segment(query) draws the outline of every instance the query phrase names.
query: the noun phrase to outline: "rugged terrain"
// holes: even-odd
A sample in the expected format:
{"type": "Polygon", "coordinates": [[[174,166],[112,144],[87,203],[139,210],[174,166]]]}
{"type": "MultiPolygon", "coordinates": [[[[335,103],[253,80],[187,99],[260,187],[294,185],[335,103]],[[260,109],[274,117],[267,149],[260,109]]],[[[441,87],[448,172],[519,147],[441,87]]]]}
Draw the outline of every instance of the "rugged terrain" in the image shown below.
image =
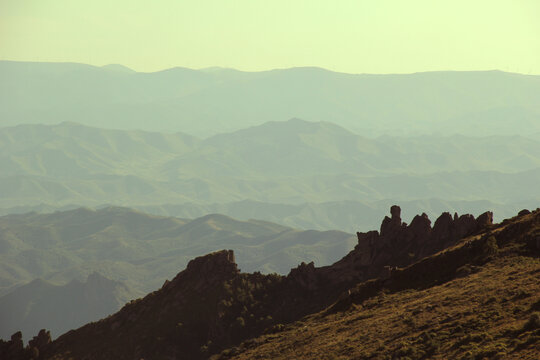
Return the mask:
{"type": "Polygon", "coordinates": [[[46,326],[55,338],[65,332],[118,311],[125,302],[139,297],[161,286],[166,279],[170,279],[194,257],[226,247],[234,247],[240,267],[246,271],[278,272],[283,274],[302,261],[315,260],[320,266],[334,262],[355,245],[354,234],[337,231],[302,231],[264,221],[240,221],[218,214],[212,214],[193,220],[148,215],[128,208],[110,207],[94,211],[82,208],[50,214],[33,213],[0,217],[0,338],[7,338],[18,329],[28,336],[37,332],[46,326]]]}
{"type": "Polygon", "coordinates": [[[129,208],[109,207],[98,210],[82,208],[48,214],[32,213],[0,217],[0,296],[8,293],[15,288],[38,278],[60,285],[65,284],[74,279],[82,281],[94,271],[112,280],[122,281],[142,295],[162,285],[165,280],[174,277],[193,257],[225,248],[234,248],[239,264],[244,271],[278,272],[284,274],[300,262],[315,260],[318,265],[326,265],[336,261],[356,243],[354,234],[337,231],[299,230],[266,221],[255,220],[239,221],[220,214],[211,214],[195,219],[185,219],[150,215],[129,208]]]}
{"type": "Polygon", "coordinates": [[[225,250],[192,260],[185,269],[159,290],[126,305],[118,313],[70,332],[49,343],[44,331],[37,338],[48,344],[30,347],[23,351],[17,336],[2,345],[3,351],[15,351],[39,353],[41,358],[59,359],[206,358],[211,356],[249,358],[334,358],[355,356],[359,358],[404,358],[449,357],[480,358],[506,354],[510,357],[533,358],[538,348],[538,327],[540,224],[540,211],[522,211],[519,216],[495,225],[491,223],[491,212],[477,217],[442,214],[432,226],[426,216],[419,215],[408,225],[401,221],[399,207],[391,207],[392,216],[384,219],[380,232],[358,233],[358,246],[334,265],[317,268],[305,262],[285,276],[240,273],[231,250],[225,250]]]}
{"type": "Polygon", "coordinates": [[[211,359],[428,359],[538,359],[540,346],[540,209],[533,213],[523,212],[521,216],[506,221],[460,241],[455,245],[402,269],[394,269],[385,277],[359,284],[343,294],[334,304],[323,311],[306,317],[292,324],[275,326],[267,335],[245,341],[239,346],[224,351],[211,359]]]}
{"type": "Polygon", "coordinates": [[[467,266],[460,268],[455,278],[442,284],[420,289],[413,288],[395,292],[384,286],[375,295],[355,300],[345,299],[346,306],[339,304],[339,311],[322,312],[305,318],[292,324],[277,327],[270,334],[246,341],[242,345],[225,351],[212,359],[399,359],[537,359],[540,352],[540,287],[540,262],[534,257],[506,253],[503,257],[497,258],[482,266],[467,266]]]}

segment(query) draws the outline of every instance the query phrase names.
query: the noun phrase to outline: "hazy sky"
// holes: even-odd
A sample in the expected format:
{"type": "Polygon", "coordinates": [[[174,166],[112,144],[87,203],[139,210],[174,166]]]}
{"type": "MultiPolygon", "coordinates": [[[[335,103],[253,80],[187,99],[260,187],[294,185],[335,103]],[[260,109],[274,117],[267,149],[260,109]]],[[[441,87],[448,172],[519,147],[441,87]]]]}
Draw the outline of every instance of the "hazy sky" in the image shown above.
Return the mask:
{"type": "Polygon", "coordinates": [[[163,0],[149,1],[127,0],[0,0],[0,60],[69,61],[98,65],[120,63],[140,71],[153,71],[176,66],[199,68],[214,66],[231,67],[244,70],[260,70],[301,66],[316,66],[349,73],[403,73],[438,70],[480,70],[497,69],[516,72],[540,74],[540,0],[333,0],[163,0]]]}

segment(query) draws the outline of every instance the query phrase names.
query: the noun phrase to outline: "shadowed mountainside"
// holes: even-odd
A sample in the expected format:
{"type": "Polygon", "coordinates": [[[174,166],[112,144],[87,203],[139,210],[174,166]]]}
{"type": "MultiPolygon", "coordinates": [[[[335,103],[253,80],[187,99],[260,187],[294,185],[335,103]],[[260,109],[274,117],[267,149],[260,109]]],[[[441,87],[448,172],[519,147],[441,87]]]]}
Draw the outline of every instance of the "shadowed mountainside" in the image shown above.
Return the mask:
{"type": "MultiPolygon", "coordinates": [[[[528,278],[538,271],[540,212],[522,212],[520,216],[495,225],[491,224],[491,212],[478,217],[441,215],[432,227],[424,216],[417,216],[409,226],[400,221],[399,207],[392,207],[392,218],[384,218],[380,232],[358,233],[358,246],[344,258],[333,265],[319,268],[304,264],[295,269],[286,277],[275,275],[247,274],[238,272],[232,251],[222,251],[194,259],[188,264],[187,268],[159,290],[127,305],[116,314],[68,333],[40,349],[41,358],[61,359],[67,356],[104,359],[113,358],[206,358],[226,347],[239,344],[243,339],[252,338],[265,331],[278,332],[292,328],[281,325],[294,322],[307,315],[326,309],[318,318],[346,311],[364,312],[358,306],[385,293],[404,297],[421,290],[433,291],[448,282],[504,261],[519,266],[522,257],[533,271],[528,278]],[[418,255],[409,256],[411,249],[418,255]]],[[[532,336],[531,340],[514,344],[515,351],[527,355],[537,341],[527,326],[522,332],[532,336]]],[[[221,354],[227,358],[251,348],[260,342],[249,342],[221,354]]],[[[527,298],[536,293],[529,281],[527,298]]],[[[524,318],[529,314],[526,309],[518,318],[524,318]]],[[[393,349],[397,352],[392,342],[387,350],[393,349]]],[[[525,303],[536,301],[533,296],[525,303]]],[[[533,333],[538,325],[533,321],[533,333]]]]}
{"type": "Polygon", "coordinates": [[[17,288],[7,295],[0,297],[0,337],[7,338],[17,329],[26,335],[37,334],[39,330],[46,327],[51,331],[53,337],[57,337],[69,330],[77,328],[91,321],[102,318],[115,312],[124,304],[138,295],[132,291],[121,282],[112,281],[102,276],[97,272],[89,275],[85,282],[74,280],[63,286],[58,286],[42,280],[38,279],[17,288]]]}

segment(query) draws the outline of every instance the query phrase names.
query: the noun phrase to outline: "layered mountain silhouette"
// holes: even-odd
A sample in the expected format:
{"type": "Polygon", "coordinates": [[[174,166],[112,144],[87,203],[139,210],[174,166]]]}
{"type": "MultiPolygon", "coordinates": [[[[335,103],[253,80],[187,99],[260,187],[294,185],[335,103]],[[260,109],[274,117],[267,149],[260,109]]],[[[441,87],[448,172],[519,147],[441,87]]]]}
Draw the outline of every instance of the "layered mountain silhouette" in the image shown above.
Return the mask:
{"type": "Polygon", "coordinates": [[[314,123],[292,118],[285,122],[273,122],[201,140],[187,135],[98,129],[71,123],[56,125],[24,125],[0,129],[0,185],[1,213],[67,209],[81,206],[100,207],[106,204],[134,207],[155,214],[194,218],[211,213],[221,213],[242,219],[259,218],[298,228],[323,230],[340,229],[352,232],[373,227],[391,204],[399,201],[410,212],[424,211],[433,217],[445,210],[478,214],[487,207],[497,210],[500,217],[509,216],[524,207],[534,207],[540,196],[535,185],[540,176],[540,142],[520,136],[502,136],[477,138],[461,136],[364,138],[328,122],[314,123]]]}
{"type": "MultiPolygon", "coordinates": [[[[81,358],[92,359],[170,358],[183,359],[207,358],[221,352],[212,358],[254,358],[282,358],[291,357],[296,348],[304,350],[297,358],[321,358],[319,344],[337,331],[362,331],[361,319],[384,320],[382,310],[395,314],[406,308],[424,306],[425,291],[429,291],[432,297],[447,293],[445,288],[463,285],[463,278],[469,278],[467,286],[472,292],[457,291],[467,297],[458,301],[473,303],[481,300],[485,305],[463,315],[447,315],[461,309],[453,304],[450,296],[446,295],[447,301],[437,302],[429,309],[438,316],[418,330],[416,324],[424,319],[402,318],[384,322],[385,329],[381,336],[388,343],[378,351],[391,357],[444,355],[482,357],[491,354],[507,354],[517,358],[533,358],[539,339],[536,335],[540,322],[533,311],[538,309],[538,282],[533,280],[538,272],[540,249],[540,212],[523,211],[516,217],[497,224],[492,224],[492,213],[488,212],[478,217],[444,213],[432,224],[425,214],[416,216],[410,224],[402,223],[399,206],[392,206],[391,215],[383,220],[380,230],[357,234],[358,244],[347,256],[332,265],[321,267],[303,263],[285,276],[240,273],[232,250],[222,250],[190,261],[186,269],[156,291],[123,307],[118,313],[65,334],[51,343],[45,330],[41,331],[28,348],[24,350],[18,333],[0,344],[0,351],[24,357],[33,352],[43,359],[81,358]],[[493,326],[503,326],[503,331],[478,334],[480,340],[462,331],[486,331],[493,326]],[[455,331],[456,338],[449,341],[451,347],[436,342],[451,334],[444,329],[455,331]],[[500,301],[493,297],[502,288],[510,297],[500,301]],[[312,349],[306,352],[306,334],[312,339],[312,349]],[[520,311],[504,303],[509,301],[520,304],[520,311]],[[495,278],[474,276],[485,271],[495,278]],[[487,286],[481,299],[476,299],[483,286],[487,286]],[[395,301],[395,306],[383,299],[391,296],[395,301]],[[309,332],[280,336],[284,332],[309,332]],[[272,351],[263,345],[273,342],[272,351]],[[422,330],[424,335],[409,336],[422,330]],[[513,288],[514,281],[523,286],[513,288]],[[498,304],[496,317],[493,303],[498,304]],[[339,321],[348,315],[348,322],[339,321]],[[472,342],[481,346],[467,346],[472,342]],[[257,338],[265,332],[270,335],[257,338]]],[[[331,342],[342,347],[327,354],[360,354],[367,359],[370,345],[347,350],[338,336],[331,342]]]]}
{"type": "MultiPolygon", "coordinates": [[[[38,278],[57,284],[65,284],[74,279],[82,281],[90,274],[96,271],[110,279],[123,282],[139,296],[160,286],[164,281],[171,278],[195,256],[227,247],[235,248],[239,264],[247,271],[256,271],[285,273],[301,261],[314,260],[320,265],[330,264],[351,248],[355,242],[353,234],[337,231],[298,230],[269,222],[255,220],[239,221],[223,215],[212,214],[192,220],[149,215],[127,208],[110,207],[95,211],[83,208],[49,214],[33,213],[0,217],[0,273],[1,295],[7,294],[15,288],[38,278]]],[[[2,314],[10,311],[6,308],[0,308],[2,314]]]]}
{"type": "Polygon", "coordinates": [[[123,283],[110,280],[97,273],[91,273],[85,282],[74,280],[63,286],[54,285],[41,279],[37,279],[25,285],[19,287],[7,295],[0,297],[0,337],[8,339],[15,329],[20,329],[24,335],[37,334],[40,329],[47,327],[55,338],[67,331],[81,326],[91,321],[102,318],[115,312],[128,301],[138,296],[123,283]]]}
{"type": "Polygon", "coordinates": [[[26,123],[49,124],[76,120],[87,125],[127,129],[181,131],[204,136],[261,124],[268,121],[297,117],[312,121],[330,121],[365,135],[400,134],[440,134],[490,135],[519,134],[528,136],[540,130],[538,120],[540,109],[537,99],[540,95],[540,80],[538,76],[507,73],[496,71],[474,72],[437,72],[402,75],[356,75],[333,72],[318,68],[295,68],[252,73],[218,68],[198,70],[175,68],[153,73],[137,73],[117,65],[102,67],[71,63],[41,63],[2,61],[0,65],[0,115],[5,126],[26,123]]]}

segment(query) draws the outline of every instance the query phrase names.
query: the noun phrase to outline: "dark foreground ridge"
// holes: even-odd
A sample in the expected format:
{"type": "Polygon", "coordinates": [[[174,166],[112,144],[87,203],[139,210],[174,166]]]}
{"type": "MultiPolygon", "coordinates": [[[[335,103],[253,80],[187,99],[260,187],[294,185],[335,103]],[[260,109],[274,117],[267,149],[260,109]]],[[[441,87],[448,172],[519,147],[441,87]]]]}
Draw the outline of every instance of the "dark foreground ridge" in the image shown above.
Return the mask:
{"type": "MultiPolygon", "coordinates": [[[[493,225],[490,211],[479,216],[442,214],[435,222],[433,227],[425,214],[415,217],[409,226],[401,221],[399,207],[393,205],[390,216],[383,219],[380,232],[358,233],[358,244],[349,254],[333,265],[317,268],[312,264],[302,264],[290,272],[288,276],[241,273],[237,267],[232,250],[224,250],[196,258],[172,280],[165,282],[162,288],[127,304],[116,314],[64,334],[51,343],[41,331],[35,341],[25,348],[17,333],[10,341],[0,343],[0,358],[27,359],[205,359],[228,348],[234,348],[247,339],[253,339],[262,334],[275,332],[307,315],[323,311],[328,314],[339,312],[385,291],[395,292],[410,289],[428,288],[453,279],[465,265],[480,266],[488,261],[499,248],[517,244],[527,253],[537,257],[540,249],[540,209],[533,213],[521,212],[521,216],[493,225]]],[[[236,350],[227,352],[227,357],[234,356],[236,350]]]]}

